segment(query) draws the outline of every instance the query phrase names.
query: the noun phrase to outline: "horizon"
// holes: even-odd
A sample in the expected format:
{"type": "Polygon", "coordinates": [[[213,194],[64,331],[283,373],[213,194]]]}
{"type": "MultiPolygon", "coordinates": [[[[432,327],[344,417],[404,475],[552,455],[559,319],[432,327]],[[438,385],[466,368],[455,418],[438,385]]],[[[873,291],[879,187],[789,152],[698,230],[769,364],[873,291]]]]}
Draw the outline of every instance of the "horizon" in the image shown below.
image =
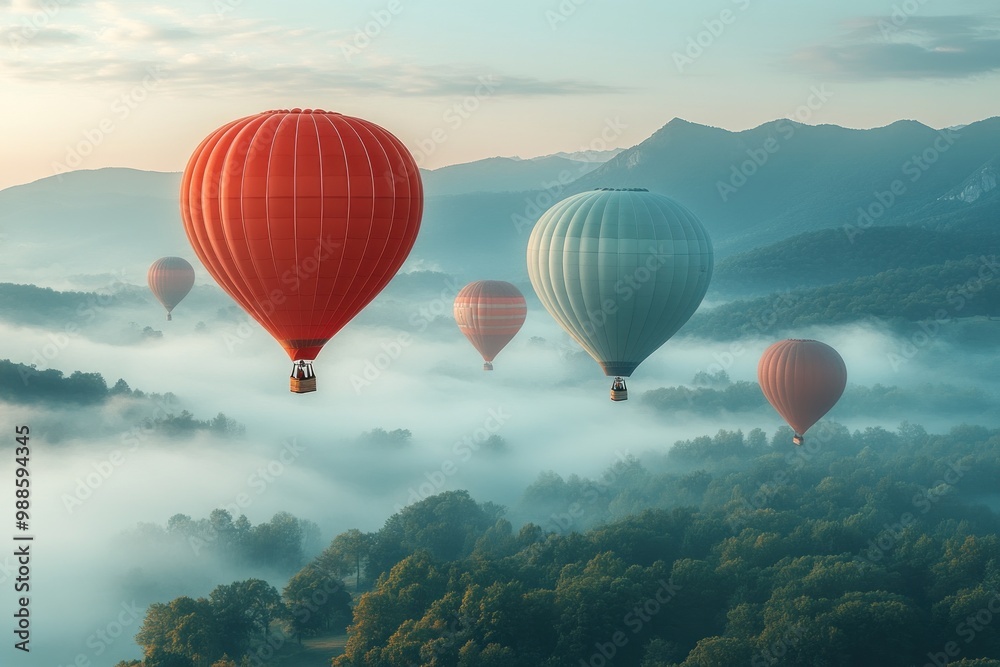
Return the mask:
{"type": "MultiPolygon", "coordinates": [[[[833,123],[819,123],[815,124],[805,123],[789,118],[777,118],[766,121],[754,127],[738,130],[705,124],[678,117],[673,118],[655,131],[653,135],[675,121],[680,121],[697,126],[720,130],[733,134],[753,131],[770,124],[786,121],[809,127],[835,127],[847,130],[862,131],[879,130],[899,123],[914,122],[936,131],[964,128],[975,124],[1000,118],[1000,114],[975,120],[962,124],[936,127],[911,118],[901,118],[878,127],[850,127],[833,123]]],[[[527,157],[516,155],[490,155],[463,162],[450,163],[431,168],[421,167],[421,171],[433,172],[452,167],[458,167],[494,159],[502,159],[528,161],[573,154],[624,152],[636,147],[652,136],[652,134],[633,146],[608,148],[603,150],[592,150],[582,147],[577,150],[566,150],[527,157]]],[[[69,169],[46,175],[33,180],[0,187],[0,192],[9,189],[39,182],[52,178],[59,178],[67,174],[81,172],[93,172],[114,169],[138,171],[144,173],[183,174],[183,168],[175,170],[145,169],[127,165],[106,165],[100,167],[69,169]]]]}

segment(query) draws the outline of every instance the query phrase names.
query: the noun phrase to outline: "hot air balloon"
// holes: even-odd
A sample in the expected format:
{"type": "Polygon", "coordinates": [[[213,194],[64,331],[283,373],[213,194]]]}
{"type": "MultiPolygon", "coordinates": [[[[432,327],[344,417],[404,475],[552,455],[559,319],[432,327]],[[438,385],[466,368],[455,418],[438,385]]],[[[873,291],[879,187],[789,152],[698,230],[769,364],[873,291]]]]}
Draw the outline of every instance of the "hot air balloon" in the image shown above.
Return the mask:
{"type": "Polygon", "coordinates": [[[492,361],[519,331],[526,317],[526,303],[524,297],[516,287],[508,282],[488,280],[469,283],[458,294],[454,302],[454,316],[460,330],[480,353],[484,360],[484,371],[493,371],[492,361]]]}
{"type": "Polygon", "coordinates": [[[824,343],[814,340],[790,339],[772,344],[761,356],[758,366],[758,380],[765,397],[794,431],[793,442],[797,445],[804,443],[804,434],[837,403],[845,388],[847,379],[846,365],[835,349],[824,343]]]}
{"type": "Polygon", "coordinates": [[[552,206],[537,222],[528,240],[527,259],[529,278],[541,302],[558,323],[600,364],[606,375],[613,377],[611,400],[628,400],[624,377],[629,377],[639,364],[678,331],[697,309],[707,290],[713,269],[713,249],[706,231],[694,214],[673,199],[641,189],[621,190],[602,189],[573,195],[552,206]]]}
{"type": "Polygon", "coordinates": [[[316,379],[311,364],[326,343],[383,289],[406,259],[416,239],[423,208],[423,188],[414,158],[396,137],[370,121],[326,111],[298,108],[265,112],[233,121],[212,132],[193,153],[182,178],[181,209],[186,233],[199,259],[221,287],[283,346],[293,363],[290,389],[298,394],[316,390],[316,379]]]}
{"type": "Polygon", "coordinates": [[[193,286],[195,279],[194,269],[188,261],[179,257],[165,257],[155,261],[150,267],[147,274],[147,279],[150,289],[154,295],[167,310],[167,321],[172,320],[172,310],[189,292],[193,286]]]}

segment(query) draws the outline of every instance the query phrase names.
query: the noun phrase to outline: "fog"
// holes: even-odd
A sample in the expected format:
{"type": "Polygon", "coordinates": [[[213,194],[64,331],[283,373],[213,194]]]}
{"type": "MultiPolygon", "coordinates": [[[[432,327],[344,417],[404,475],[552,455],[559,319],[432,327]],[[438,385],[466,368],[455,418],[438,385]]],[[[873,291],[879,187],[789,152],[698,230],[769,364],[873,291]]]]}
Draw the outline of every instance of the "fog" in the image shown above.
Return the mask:
{"type": "MultiPolygon", "coordinates": [[[[721,343],[678,336],[649,358],[629,381],[631,401],[616,404],[608,400],[610,381],[530,298],[528,319],[516,339],[497,357],[493,373],[482,372],[482,359],[456,328],[450,314],[457,281],[438,274],[391,289],[327,346],[316,363],[319,392],[296,396],[287,391],[289,363],[281,348],[255,323],[218,313],[227,298],[207,286],[176,308],[173,322],[166,322],[156,302],[108,305],[81,335],[68,336],[42,367],[101,373],[110,386],[123,377],[133,389],[177,396],[179,405],[159,407],[158,401],[116,398],[99,407],[0,405],[4,424],[27,424],[32,427],[33,617],[38,664],[69,665],[81,655],[99,665],[141,655],[132,638],[142,620],[125,613],[135,600],[136,580],[150,584],[162,603],[180,595],[207,595],[214,586],[259,575],[280,589],[286,583],[267,572],[235,571],[193,549],[159,553],[137,537],[121,537],[141,523],[165,524],[177,512],[199,520],[221,507],[258,525],[282,510],[320,525],[322,545],[346,529],[377,530],[392,513],[420,498],[446,490],[469,489],[475,499],[517,508],[522,492],[544,471],[595,478],[624,456],[666,451],[673,442],[730,429],[775,431],[783,423],[772,409],[707,418],[686,412],[665,416],[640,400],[644,391],[691,382],[696,373],[726,371],[732,381],[755,381],[759,354],[781,334],[721,343]],[[247,427],[242,439],[204,434],[181,440],[141,428],[141,419],[183,409],[204,421],[221,412],[247,427]],[[129,343],[112,336],[132,322],[164,332],[162,336],[129,343]],[[411,438],[383,444],[362,437],[376,429],[407,429],[411,438]],[[490,435],[502,437],[502,447],[485,446],[490,435]],[[102,627],[111,641],[93,638],[102,627]]],[[[967,324],[951,323],[923,337],[893,335],[876,322],[842,327],[797,329],[795,337],[817,338],[834,346],[845,357],[851,384],[911,387],[942,382],[996,392],[997,362],[984,353],[958,352],[967,324]]],[[[905,419],[936,432],[965,421],[997,426],[997,414],[861,414],[835,408],[828,416],[853,430],[879,425],[892,430],[905,419]]],[[[1,323],[2,357],[29,363],[53,329],[1,323]]],[[[11,480],[13,463],[7,456],[0,465],[0,479],[11,480]]],[[[11,573],[0,569],[4,586],[11,573]]]]}

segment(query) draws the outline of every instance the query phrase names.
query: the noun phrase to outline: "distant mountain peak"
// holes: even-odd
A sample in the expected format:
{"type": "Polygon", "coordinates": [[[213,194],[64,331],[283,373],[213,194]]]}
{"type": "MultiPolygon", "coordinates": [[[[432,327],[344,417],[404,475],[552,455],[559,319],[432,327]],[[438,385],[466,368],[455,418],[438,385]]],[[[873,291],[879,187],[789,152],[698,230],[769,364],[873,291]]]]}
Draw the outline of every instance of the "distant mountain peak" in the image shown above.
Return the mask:
{"type": "Polygon", "coordinates": [[[583,150],[572,152],[562,152],[530,158],[532,160],[542,160],[548,158],[561,158],[581,162],[603,163],[613,158],[625,150],[624,148],[615,148],[604,150],[583,150]]]}
{"type": "Polygon", "coordinates": [[[875,129],[886,129],[890,128],[897,129],[914,129],[918,128],[928,130],[934,129],[914,119],[901,119],[887,125],[882,128],[872,128],[875,129]]]}

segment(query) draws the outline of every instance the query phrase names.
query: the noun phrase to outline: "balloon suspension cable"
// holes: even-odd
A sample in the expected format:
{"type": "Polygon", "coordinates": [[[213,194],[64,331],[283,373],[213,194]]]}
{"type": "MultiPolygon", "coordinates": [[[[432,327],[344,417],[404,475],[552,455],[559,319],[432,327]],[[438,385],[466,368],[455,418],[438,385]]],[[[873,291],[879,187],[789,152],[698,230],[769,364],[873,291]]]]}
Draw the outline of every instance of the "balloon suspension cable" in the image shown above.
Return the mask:
{"type": "Polygon", "coordinates": [[[799,434],[795,433],[793,437],[793,443],[797,446],[801,446],[804,442],[804,436],[799,434]]]}
{"type": "Polygon", "coordinates": [[[316,391],[316,376],[311,361],[298,360],[300,361],[294,361],[290,378],[290,391],[294,393],[307,393],[316,391]]]}
{"type": "Polygon", "coordinates": [[[619,376],[614,378],[610,393],[610,397],[612,401],[623,401],[628,400],[628,394],[627,387],[623,378],[619,376]]]}

